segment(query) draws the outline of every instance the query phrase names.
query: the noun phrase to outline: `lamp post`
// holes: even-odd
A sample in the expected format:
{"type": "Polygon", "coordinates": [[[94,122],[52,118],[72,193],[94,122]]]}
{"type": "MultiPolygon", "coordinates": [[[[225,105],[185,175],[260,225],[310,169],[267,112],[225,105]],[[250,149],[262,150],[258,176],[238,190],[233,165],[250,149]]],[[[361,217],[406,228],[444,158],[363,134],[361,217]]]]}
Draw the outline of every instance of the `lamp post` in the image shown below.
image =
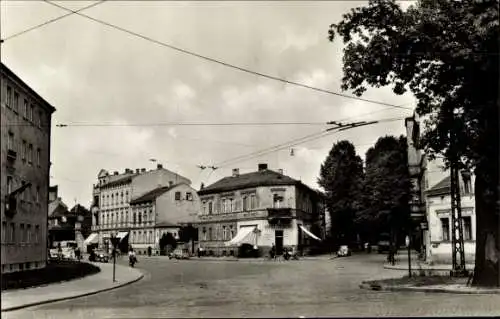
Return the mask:
{"type": "Polygon", "coordinates": [[[116,235],[112,234],[110,239],[112,244],[112,248],[113,266],[113,282],[116,282],[116,275],[115,277],[116,271],[116,247],[118,243],[119,238],[116,237],[116,235]]]}

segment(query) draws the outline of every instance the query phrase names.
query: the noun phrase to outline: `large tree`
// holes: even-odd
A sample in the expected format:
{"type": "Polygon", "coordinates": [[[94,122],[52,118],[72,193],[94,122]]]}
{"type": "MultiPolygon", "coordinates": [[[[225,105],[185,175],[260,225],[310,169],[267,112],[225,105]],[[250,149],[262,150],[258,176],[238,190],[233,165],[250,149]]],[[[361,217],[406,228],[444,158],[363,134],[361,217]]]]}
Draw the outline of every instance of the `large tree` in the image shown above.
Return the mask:
{"type": "Polygon", "coordinates": [[[334,144],[325,161],[321,166],[318,184],[324,189],[326,200],[326,205],[331,217],[332,233],[335,238],[335,244],[347,244],[354,241],[356,233],[354,227],[354,220],[355,212],[359,209],[362,183],[363,173],[363,166],[362,159],[356,154],[355,147],[348,141],[344,140],[334,144]]]}
{"type": "Polygon", "coordinates": [[[332,25],[329,31],[331,41],[337,33],[347,45],[344,50],[343,80],[342,89],[351,90],[360,97],[368,86],[376,87],[392,85],[394,94],[403,94],[409,89],[417,99],[417,114],[428,116],[424,137],[424,145],[429,156],[443,155],[448,166],[457,153],[461,168],[472,168],[476,176],[475,185],[477,230],[476,235],[476,260],[473,284],[483,286],[500,286],[500,223],[498,197],[499,157],[498,150],[499,144],[498,113],[499,105],[498,84],[499,76],[499,23],[498,0],[471,1],[421,0],[404,11],[394,0],[371,0],[367,6],[356,8],[344,15],[340,23],[332,25]]]}
{"type": "Polygon", "coordinates": [[[399,139],[393,136],[385,136],[379,138],[374,146],[367,151],[365,158],[365,175],[363,189],[362,203],[363,209],[356,214],[356,220],[368,235],[376,235],[383,232],[391,233],[391,244],[397,243],[400,236],[406,233],[409,229],[409,209],[408,204],[410,196],[411,184],[408,167],[406,138],[402,136],[399,139]]]}

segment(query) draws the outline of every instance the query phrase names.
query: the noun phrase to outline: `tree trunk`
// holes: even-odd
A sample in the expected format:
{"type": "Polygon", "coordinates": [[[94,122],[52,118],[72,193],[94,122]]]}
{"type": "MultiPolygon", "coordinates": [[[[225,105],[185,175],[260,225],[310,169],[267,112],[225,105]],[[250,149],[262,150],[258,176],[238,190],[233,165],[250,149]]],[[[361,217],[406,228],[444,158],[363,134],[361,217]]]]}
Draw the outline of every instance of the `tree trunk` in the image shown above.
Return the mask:
{"type": "MultiPolygon", "coordinates": [[[[477,286],[489,287],[493,286],[500,287],[500,278],[499,274],[500,266],[500,240],[499,236],[500,224],[498,204],[498,176],[497,163],[493,163],[493,170],[482,167],[476,168],[475,194],[476,214],[476,250],[474,275],[472,285],[477,286]]],[[[498,161],[498,159],[492,159],[492,162],[498,161]]]]}

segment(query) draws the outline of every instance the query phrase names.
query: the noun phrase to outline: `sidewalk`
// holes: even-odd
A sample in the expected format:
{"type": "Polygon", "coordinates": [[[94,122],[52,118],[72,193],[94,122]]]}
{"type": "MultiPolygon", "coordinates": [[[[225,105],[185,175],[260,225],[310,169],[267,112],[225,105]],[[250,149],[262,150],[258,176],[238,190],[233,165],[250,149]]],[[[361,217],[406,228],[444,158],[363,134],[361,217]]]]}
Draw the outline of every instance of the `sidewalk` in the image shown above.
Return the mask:
{"type": "Polygon", "coordinates": [[[144,275],[137,269],[120,265],[116,265],[116,271],[115,276],[116,282],[112,283],[113,263],[91,263],[101,268],[99,273],[82,278],[61,283],[56,283],[40,287],[7,291],[1,292],[1,311],[5,312],[52,302],[76,298],[114,289],[127,285],[142,279],[144,275]]]}
{"type": "MultiPolygon", "coordinates": [[[[424,261],[419,260],[417,254],[412,254],[411,259],[412,257],[411,269],[412,267],[412,274],[417,276],[419,275],[432,276],[436,275],[441,276],[448,276],[452,268],[452,264],[429,264],[424,261]]],[[[396,258],[396,264],[394,265],[387,263],[383,264],[385,269],[400,270],[408,270],[408,256],[406,255],[398,254],[396,258]]],[[[473,271],[475,266],[474,264],[466,264],[466,270],[473,271]]]]}
{"type": "Polygon", "coordinates": [[[367,281],[361,283],[360,288],[365,289],[379,291],[389,291],[398,292],[409,291],[414,292],[437,293],[467,294],[500,294],[500,288],[482,288],[467,286],[465,282],[461,283],[449,284],[421,285],[418,286],[413,284],[387,284],[380,281],[367,281]]]}

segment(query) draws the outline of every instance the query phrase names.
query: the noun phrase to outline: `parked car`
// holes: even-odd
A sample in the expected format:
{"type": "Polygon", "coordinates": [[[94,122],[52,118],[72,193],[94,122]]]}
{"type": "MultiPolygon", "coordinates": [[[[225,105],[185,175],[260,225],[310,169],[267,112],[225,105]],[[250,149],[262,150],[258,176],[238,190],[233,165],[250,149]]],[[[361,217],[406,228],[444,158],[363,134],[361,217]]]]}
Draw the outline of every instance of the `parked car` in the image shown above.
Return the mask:
{"type": "Polygon", "coordinates": [[[103,250],[94,250],[93,253],[91,253],[89,257],[89,261],[100,262],[108,263],[108,262],[110,258],[109,254],[107,253],[103,250]]]}
{"type": "Polygon", "coordinates": [[[351,251],[347,245],[341,245],[337,253],[337,256],[340,257],[344,257],[349,256],[351,255],[351,251]]]}
{"type": "Polygon", "coordinates": [[[390,239],[388,234],[382,234],[377,244],[378,253],[388,252],[390,249],[390,239]]]}
{"type": "Polygon", "coordinates": [[[175,258],[176,259],[190,259],[189,250],[187,249],[178,248],[173,251],[173,252],[169,254],[169,259],[175,258]]]}

